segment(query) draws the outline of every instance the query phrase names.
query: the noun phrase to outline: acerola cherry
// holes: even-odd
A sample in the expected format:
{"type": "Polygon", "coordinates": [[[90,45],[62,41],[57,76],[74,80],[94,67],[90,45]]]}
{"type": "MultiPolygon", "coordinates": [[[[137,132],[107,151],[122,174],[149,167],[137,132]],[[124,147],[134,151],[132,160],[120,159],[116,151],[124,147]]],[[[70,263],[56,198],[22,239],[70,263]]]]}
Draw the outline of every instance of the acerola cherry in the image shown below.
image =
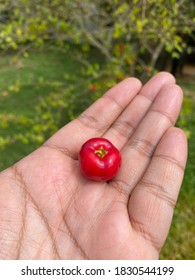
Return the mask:
{"type": "Polygon", "coordinates": [[[82,145],[79,155],[80,168],[84,176],[91,180],[100,181],[107,181],[113,178],[116,174],[120,167],[121,163],[121,156],[119,150],[108,140],[104,138],[94,138],[90,139],[82,145]]]}

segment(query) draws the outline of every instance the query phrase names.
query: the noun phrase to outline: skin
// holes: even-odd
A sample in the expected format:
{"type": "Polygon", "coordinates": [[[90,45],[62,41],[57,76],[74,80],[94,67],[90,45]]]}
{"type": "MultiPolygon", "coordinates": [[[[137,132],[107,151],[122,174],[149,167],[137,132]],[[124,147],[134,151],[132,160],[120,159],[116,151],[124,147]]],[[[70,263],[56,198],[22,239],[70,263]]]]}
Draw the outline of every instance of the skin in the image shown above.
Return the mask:
{"type": "Polygon", "coordinates": [[[49,139],[43,146],[14,165],[0,173],[0,259],[158,259],[160,251],[167,237],[171,223],[174,209],[182,182],[187,156],[187,143],[185,135],[180,129],[174,127],[177,118],[182,104],[182,89],[176,85],[173,76],[162,71],[142,86],[139,80],[132,78],[126,79],[111,89],[76,119],[65,126],[49,139]],[[83,142],[94,137],[104,137],[108,139],[120,150],[122,157],[122,165],[118,174],[110,183],[101,183],[88,180],[81,175],[78,164],[78,154],[83,142]]]}

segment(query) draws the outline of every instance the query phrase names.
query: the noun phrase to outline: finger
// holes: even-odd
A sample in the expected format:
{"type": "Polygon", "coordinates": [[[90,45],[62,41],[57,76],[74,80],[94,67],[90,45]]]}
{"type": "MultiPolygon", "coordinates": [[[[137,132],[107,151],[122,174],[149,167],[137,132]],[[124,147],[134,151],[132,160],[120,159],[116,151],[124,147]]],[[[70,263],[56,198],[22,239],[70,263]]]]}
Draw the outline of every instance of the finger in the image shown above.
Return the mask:
{"type": "Polygon", "coordinates": [[[57,132],[57,133],[46,142],[46,145],[52,146],[63,150],[76,159],[81,146],[84,142],[90,138],[102,136],[102,135],[111,125],[131,101],[134,97],[139,91],[141,87],[141,83],[138,79],[134,78],[128,78],[109,90],[98,100],[93,104],[83,113],[75,120],[70,123],[57,132]]]}
{"type": "Polygon", "coordinates": [[[114,186],[126,193],[126,199],[128,199],[129,195],[134,187],[139,181],[143,175],[150,161],[154,151],[157,145],[161,138],[168,128],[174,125],[180,111],[181,106],[182,102],[182,92],[181,88],[176,85],[172,84],[162,88],[162,89],[145,117],[141,122],[132,136],[128,142],[121,151],[122,155],[122,166],[118,174],[113,181],[114,186]]]}
{"type": "Polygon", "coordinates": [[[139,94],[135,96],[135,97],[132,101],[106,132],[103,136],[111,141],[118,149],[122,149],[122,148],[126,143],[133,133],[140,122],[145,116],[154,100],[163,88],[167,85],[171,84],[175,84],[175,78],[171,74],[164,72],[160,72],[152,78],[144,85],[139,94]]]}
{"type": "Polygon", "coordinates": [[[174,207],[176,203],[178,195],[183,178],[187,155],[187,143],[185,135],[180,129],[174,128],[170,128],[165,134],[159,144],[155,152],[151,162],[146,172],[141,180],[132,193],[129,202],[129,214],[132,225],[136,231],[159,251],[166,239],[172,219],[174,207]]]}

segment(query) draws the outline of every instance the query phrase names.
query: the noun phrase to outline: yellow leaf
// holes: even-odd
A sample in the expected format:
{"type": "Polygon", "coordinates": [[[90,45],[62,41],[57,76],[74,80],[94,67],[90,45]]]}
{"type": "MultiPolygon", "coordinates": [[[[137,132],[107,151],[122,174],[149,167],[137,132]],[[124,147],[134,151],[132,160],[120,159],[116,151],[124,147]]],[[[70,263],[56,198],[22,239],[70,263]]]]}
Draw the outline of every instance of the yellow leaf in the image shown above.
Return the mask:
{"type": "Polygon", "coordinates": [[[19,36],[23,35],[22,34],[22,30],[18,28],[17,27],[16,34],[19,36]]]}

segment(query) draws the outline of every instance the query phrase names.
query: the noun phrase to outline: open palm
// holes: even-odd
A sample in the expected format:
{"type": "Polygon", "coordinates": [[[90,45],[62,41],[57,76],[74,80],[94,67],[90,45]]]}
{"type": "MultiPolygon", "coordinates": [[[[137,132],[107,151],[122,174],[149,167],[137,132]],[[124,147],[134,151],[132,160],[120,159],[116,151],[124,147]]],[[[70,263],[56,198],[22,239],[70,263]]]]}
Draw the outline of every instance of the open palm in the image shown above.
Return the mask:
{"type": "Polygon", "coordinates": [[[182,181],[186,161],[187,147],[185,135],[180,129],[173,127],[180,111],[182,100],[182,91],[175,83],[174,79],[170,74],[163,72],[156,75],[142,87],[140,81],[134,78],[126,79],[111,89],[76,119],[61,129],[40,148],[11,167],[0,173],[0,258],[5,259],[157,259],[167,236],[171,222],[174,208],[182,181]],[[78,153],[83,143],[90,138],[100,136],[109,139],[122,153],[122,165],[120,171],[112,181],[101,183],[88,180],[81,175],[78,162],[78,153]]]}

